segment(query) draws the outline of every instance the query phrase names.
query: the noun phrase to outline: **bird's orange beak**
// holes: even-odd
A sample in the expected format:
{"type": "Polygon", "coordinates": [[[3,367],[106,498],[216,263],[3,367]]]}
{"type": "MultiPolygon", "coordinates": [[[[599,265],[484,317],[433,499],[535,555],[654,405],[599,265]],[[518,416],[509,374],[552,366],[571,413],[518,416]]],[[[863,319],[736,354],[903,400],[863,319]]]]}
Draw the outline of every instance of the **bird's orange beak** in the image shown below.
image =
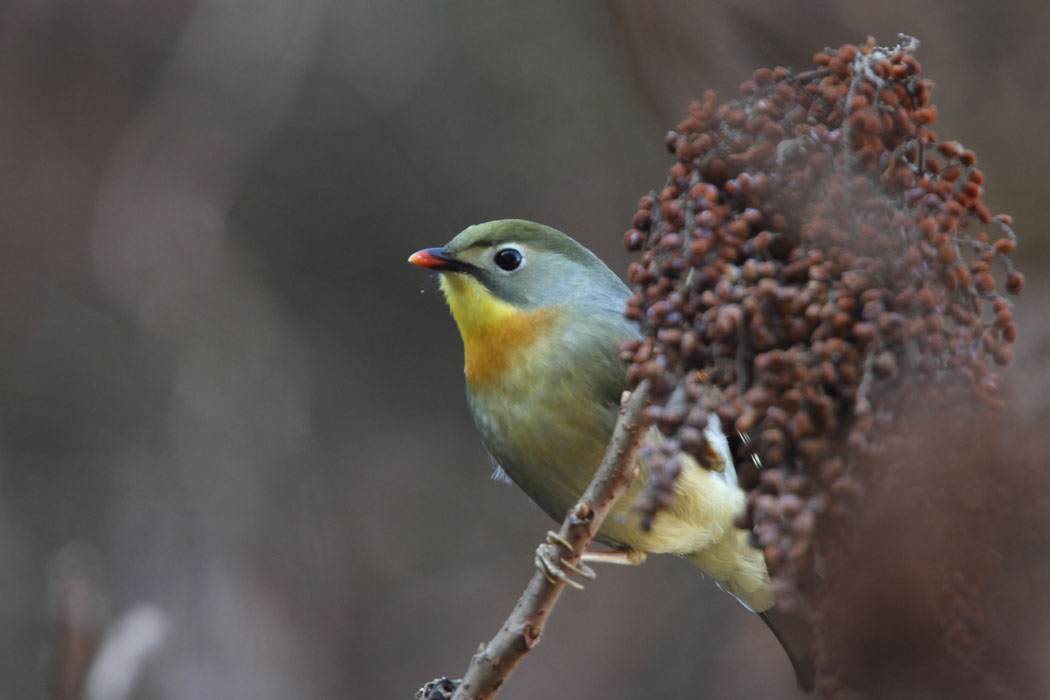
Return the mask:
{"type": "Polygon", "coordinates": [[[440,269],[449,262],[449,250],[442,248],[430,248],[416,251],[408,258],[408,262],[425,268],[440,269]]]}
{"type": "Polygon", "coordinates": [[[408,258],[408,262],[426,268],[438,271],[465,272],[474,266],[457,259],[447,248],[429,248],[415,252],[408,258]]]}

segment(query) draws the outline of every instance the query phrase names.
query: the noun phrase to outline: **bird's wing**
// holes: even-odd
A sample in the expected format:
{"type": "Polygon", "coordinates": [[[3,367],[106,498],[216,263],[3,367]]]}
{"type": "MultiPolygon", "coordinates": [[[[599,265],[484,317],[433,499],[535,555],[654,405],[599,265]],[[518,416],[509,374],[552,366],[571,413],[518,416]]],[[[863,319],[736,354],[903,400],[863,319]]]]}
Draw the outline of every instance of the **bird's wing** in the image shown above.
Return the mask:
{"type": "MultiPolygon", "coordinates": [[[[728,439],[722,429],[720,418],[715,412],[708,415],[707,425],[704,430],[705,443],[701,455],[689,455],[695,458],[698,464],[721,478],[728,484],[734,487],[738,487],[738,479],[728,439]]],[[[657,427],[652,426],[645,441],[657,446],[661,445],[667,440],[657,427]]]]}
{"type": "Polygon", "coordinates": [[[733,486],[738,486],[738,479],[727,437],[722,429],[721,421],[717,413],[712,412],[708,417],[707,424],[704,430],[706,445],[704,459],[700,460],[702,465],[709,469],[722,475],[726,482],[733,486]]]}

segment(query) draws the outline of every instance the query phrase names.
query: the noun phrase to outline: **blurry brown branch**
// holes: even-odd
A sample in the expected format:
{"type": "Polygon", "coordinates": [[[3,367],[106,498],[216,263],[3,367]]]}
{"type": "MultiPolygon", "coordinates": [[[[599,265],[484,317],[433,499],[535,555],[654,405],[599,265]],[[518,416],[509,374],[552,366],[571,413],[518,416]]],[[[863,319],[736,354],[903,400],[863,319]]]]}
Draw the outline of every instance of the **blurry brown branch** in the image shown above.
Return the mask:
{"type": "MultiPolygon", "coordinates": [[[[538,557],[545,547],[549,561],[564,561],[567,570],[577,566],[584,552],[617,499],[625,492],[634,476],[634,465],[639,443],[647,424],[642,414],[649,401],[649,384],[643,381],[622,406],[612,437],[601,464],[586,491],[564,520],[558,534],[571,548],[553,541],[539,546],[538,557]]],[[[479,700],[493,697],[521,660],[539,641],[547,618],[566,584],[560,580],[552,580],[538,569],[500,630],[484,648],[473,657],[467,671],[452,697],[456,700],[479,700]]]]}

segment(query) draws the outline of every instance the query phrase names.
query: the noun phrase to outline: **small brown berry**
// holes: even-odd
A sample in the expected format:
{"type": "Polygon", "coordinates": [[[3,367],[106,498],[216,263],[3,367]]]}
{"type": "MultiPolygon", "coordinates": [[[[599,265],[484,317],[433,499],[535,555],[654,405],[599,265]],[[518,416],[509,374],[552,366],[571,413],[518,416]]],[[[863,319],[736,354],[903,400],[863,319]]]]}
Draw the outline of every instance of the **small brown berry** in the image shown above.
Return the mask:
{"type": "Polygon", "coordinates": [[[1009,274],[1006,283],[1006,288],[1009,293],[1014,294],[1019,294],[1023,288],[1025,280],[1023,274],[1015,271],[1009,274]]]}
{"type": "Polygon", "coordinates": [[[640,250],[644,246],[646,239],[645,234],[636,229],[631,229],[624,234],[624,244],[627,250],[634,251],[640,250]]]}
{"type": "Polygon", "coordinates": [[[957,142],[951,141],[946,142],[942,142],[938,145],[938,149],[942,155],[950,159],[957,157],[962,150],[962,147],[957,142]]]}

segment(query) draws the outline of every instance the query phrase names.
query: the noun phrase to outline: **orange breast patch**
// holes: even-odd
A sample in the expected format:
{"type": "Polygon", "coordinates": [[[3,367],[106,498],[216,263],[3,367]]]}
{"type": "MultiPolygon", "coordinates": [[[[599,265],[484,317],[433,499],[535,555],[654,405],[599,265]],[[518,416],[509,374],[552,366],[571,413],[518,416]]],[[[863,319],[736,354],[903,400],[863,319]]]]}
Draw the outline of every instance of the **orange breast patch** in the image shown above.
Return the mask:
{"type": "Polygon", "coordinates": [[[508,368],[517,353],[531,346],[547,332],[555,319],[552,308],[532,311],[520,311],[512,315],[480,325],[463,334],[466,379],[472,386],[484,386],[498,380],[508,368]]]}

